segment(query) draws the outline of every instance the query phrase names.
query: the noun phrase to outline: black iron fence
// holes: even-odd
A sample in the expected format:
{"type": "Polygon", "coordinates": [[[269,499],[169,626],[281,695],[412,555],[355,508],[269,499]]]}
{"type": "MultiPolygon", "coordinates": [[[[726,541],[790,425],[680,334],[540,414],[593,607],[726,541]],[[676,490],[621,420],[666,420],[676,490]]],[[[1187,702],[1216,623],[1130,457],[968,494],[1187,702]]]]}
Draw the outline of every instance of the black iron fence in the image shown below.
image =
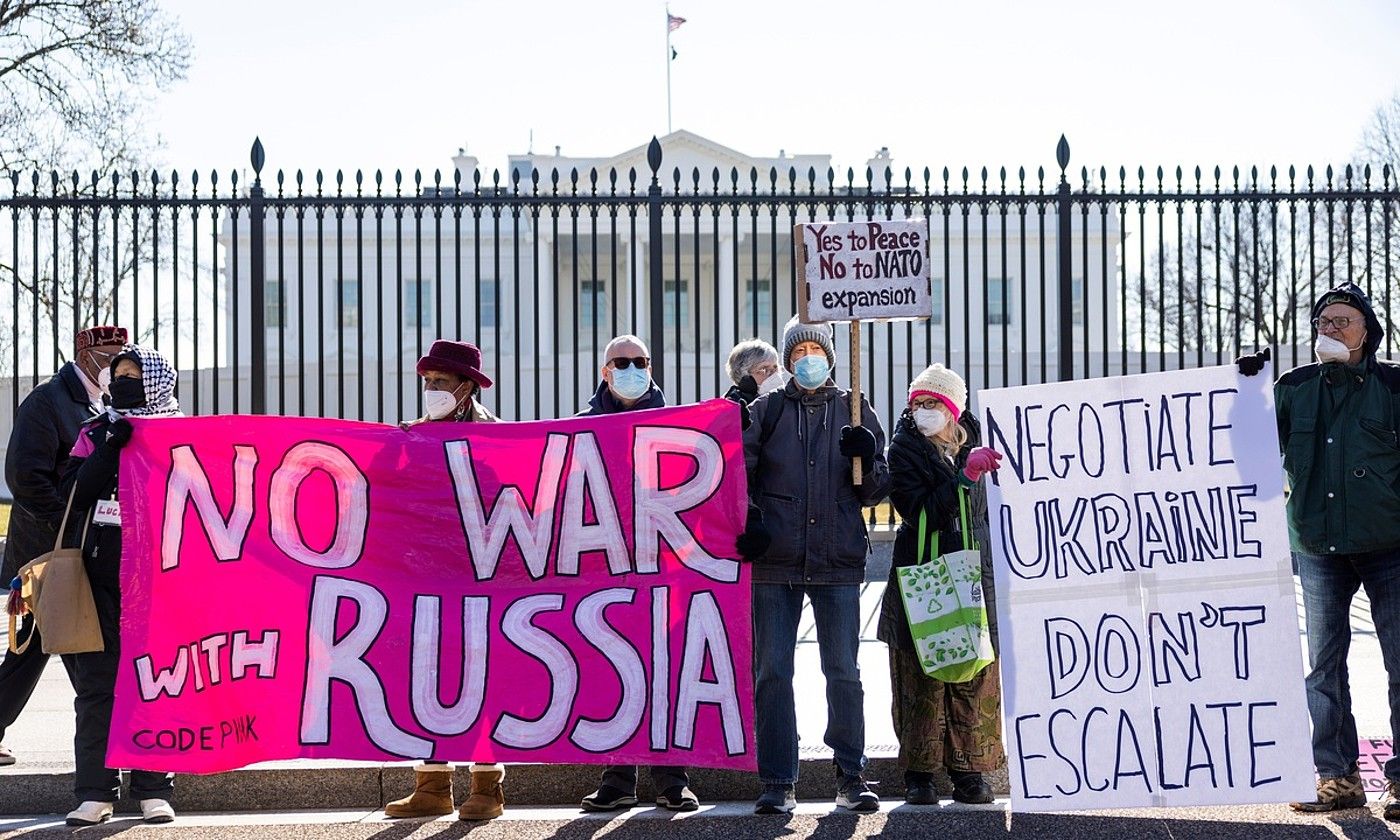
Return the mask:
{"type": "MultiPolygon", "coordinates": [[[[394,421],[422,411],[412,363],[438,335],[475,340],[498,384],[485,399],[505,419],[549,418],[576,412],[598,382],[601,349],[612,335],[636,332],[651,343],[658,380],[675,403],[709,398],[728,388],[723,359],[736,341],[755,335],[776,343],[796,301],[790,229],[801,221],[926,217],[929,223],[935,312],[929,321],[866,325],[863,381],[879,413],[892,423],[912,375],[934,360],[960,370],[976,388],[1217,364],[1253,347],[1271,346],[1283,366],[1309,358],[1308,304],[1320,290],[1348,278],[1369,289],[1386,321],[1400,265],[1397,176],[1389,165],[1294,170],[1072,170],[1063,138],[1057,150],[1058,171],[956,170],[846,171],[668,168],[659,142],[627,171],[541,171],[519,163],[505,173],[267,173],[261,144],[253,144],[251,179],[239,175],[9,173],[0,180],[0,388],[0,439],[5,441],[18,400],[70,356],[73,332],[91,323],[119,323],[172,358],[181,373],[180,397],[189,413],[269,412],[394,421]]],[[[848,365],[843,329],[837,351],[848,365]]]]}

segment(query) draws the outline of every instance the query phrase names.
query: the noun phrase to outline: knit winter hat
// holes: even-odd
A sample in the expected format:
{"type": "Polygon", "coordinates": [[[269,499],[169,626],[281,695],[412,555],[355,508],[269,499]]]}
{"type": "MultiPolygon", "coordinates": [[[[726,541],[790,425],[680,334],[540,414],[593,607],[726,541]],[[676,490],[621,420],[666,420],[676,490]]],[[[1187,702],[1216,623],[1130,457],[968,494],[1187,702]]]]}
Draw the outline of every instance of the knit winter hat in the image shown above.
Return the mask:
{"type": "Polygon", "coordinates": [[[960,376],[940,363],[935,363],[917,375],[910,384],[908,401],[913,402],[918,396],[927,395],[938,398],[951,411],[955,423],[966,408],[968,393],[967,385],[960,376]]]}
{"type": "Polygon", "coordinates": [[[836,356],[832,328],[826,324],[809,324],[800,322],[795,314],[784,327],[782,343],[782,364],[788,371],[792,372],[791,354],[796,345],[808,341],[814,342],[820,345],[826,354],[829,365],[834,369],[836,365],[836,356]]]}

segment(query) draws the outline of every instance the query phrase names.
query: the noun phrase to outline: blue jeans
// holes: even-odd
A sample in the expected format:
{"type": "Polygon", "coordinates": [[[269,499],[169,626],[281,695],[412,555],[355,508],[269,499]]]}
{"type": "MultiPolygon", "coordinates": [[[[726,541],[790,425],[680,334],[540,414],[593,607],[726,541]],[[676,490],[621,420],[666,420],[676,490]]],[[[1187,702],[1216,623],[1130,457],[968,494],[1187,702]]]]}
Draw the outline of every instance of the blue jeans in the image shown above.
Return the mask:
{"type": "MultiPolygon", "coordinates": [[[[1323,778],[1341,777],[1357,771],[1358,737],[1349,691],[1347,659],[1351,637],[1350,606],[1357,589],[1363,586],[1371,602],[1371,612],[1388,677],[1391,736],[1400,744],[1400,550],[1369,553],[1321,557],[1299,553],[1294,555],[1303,589],[1310,668],[1306,679],[1307,701],[1313,728],[1313,752],[1316,771],[1323,778]]],[[[1400,757],[1392,756],[1383,768],[1387,779],[1400,782],[1400,757]]]]}
{"type": "Polygon", "coordinates": [[[822,671],[826,681],[827,723],[824,741],[833,750],[838,768],[846,775],[859,775],[865,770],[863,700],[857,655],[859,646],[859,584],[824,585],[753,584],[754,661],[756,737],[759,779],[763,784],[795,784],[799,776],[798,741],[793,683],[797,635],[804,594],[812,602],[822,671]]]}

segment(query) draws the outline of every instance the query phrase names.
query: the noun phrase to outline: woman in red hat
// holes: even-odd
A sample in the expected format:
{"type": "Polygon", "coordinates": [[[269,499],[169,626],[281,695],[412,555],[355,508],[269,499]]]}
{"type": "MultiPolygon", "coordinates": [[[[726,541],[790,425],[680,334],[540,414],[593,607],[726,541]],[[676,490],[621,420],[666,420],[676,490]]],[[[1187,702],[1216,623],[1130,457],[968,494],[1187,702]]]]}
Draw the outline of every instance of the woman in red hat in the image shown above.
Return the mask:
{"type": "MultiPolygon", "coordinates": [[[[462,422],[497,422],[497,418],[477,400],[481,389],[491,387],[494,382],[480,369],[481,353],[476,344],[440,339],[433,342],[428,353],[417,362],[417,372],[423,381],[424,417],[400,424],[404,428],[427,422],[455,421],[462,422]]],[[[450,814],[454,810],[453,767],[445,762],[422,762],[415,770],[416,788],[409,796],[387,803],[385,816],[395,818],[433,817],[450,814]]],[[[505,765],[473,763],[470,768],[471,787],[469,796],[457,811],[461,820],[489,820],[502,815],[504,805],[503,784],[505,765]]]]}

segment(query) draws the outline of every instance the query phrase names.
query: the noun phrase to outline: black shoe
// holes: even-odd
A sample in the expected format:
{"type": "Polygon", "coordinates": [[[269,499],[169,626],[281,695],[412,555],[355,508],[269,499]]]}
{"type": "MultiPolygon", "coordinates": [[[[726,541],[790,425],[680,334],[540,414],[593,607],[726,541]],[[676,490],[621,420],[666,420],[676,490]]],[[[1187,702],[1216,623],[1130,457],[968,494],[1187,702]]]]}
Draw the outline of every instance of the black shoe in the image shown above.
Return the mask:
{"type": "Polygon", "coordinates": [[[905,800],[908,805],[936,805],[939,801],[939,796],[934,781],[933,774],[915,771],[906,771],[904,778],[906,790],[905,800]]]}
{"type": "Polygon", "coordinates": [[[1392,822],[1400,822],[1400,782],[1389,781],[1381,799],[1383,819],[1392,822]]]}
{"type": "Polygon", "coordinates": [[[857,775],[853,776],[841,775],[839,779],[836,800],[836,806],[855,812],[870,812],[877,811],[879,807],[879,798],[870,788],[863,776],[857,775]]]}
{"type": "Polygon", "coordinates": [[[794,786],[785,784],[765,784],[762,792],[755,803],[754,814],[782,814],[791,813],[795,808],[796,804],[794,786]]]}
{"type": "Polygon", "coordinates": [[[986,804],[994,802],[994,796],[989,784],[985,781],[981,773],[971,772],[951,771],[950,775],[954,788],[953,797],[955,801],[967,804],[986,804]]]}
{"type": "Polygon", "coordinates": [[[670,811],[688,812],[698,810],[699,804],[698,798],[687,785],[675,785],[658,794],[656,800],[657,804],[670,811]]]}
{"type": "Polygon", "coordinates": [[[581,802],[582,809],[586,811],[601,812],[632,808],[638,804],[638,799],[634,791],[628,791],[605,784],[594,792],[584,797],[581,802]]]}

